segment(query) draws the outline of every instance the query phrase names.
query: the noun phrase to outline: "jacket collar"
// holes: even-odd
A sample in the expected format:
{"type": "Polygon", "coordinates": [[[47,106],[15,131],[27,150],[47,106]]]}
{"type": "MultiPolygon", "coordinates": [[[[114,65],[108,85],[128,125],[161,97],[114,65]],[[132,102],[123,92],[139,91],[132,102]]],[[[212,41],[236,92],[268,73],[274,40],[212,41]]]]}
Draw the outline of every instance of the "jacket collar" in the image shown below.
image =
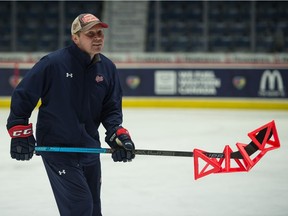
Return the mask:
{"type": "Polygon", "coordinates": [[[100,54],[96,54],[91,61],[90,57],[89,54],[88,54],[80,49],[73,41],[73,44],[69,47],[69,51],[71,52],[73,56],[77,58],[80,62],[82,64],[85,66],[88,66],[96,63],[101,61],[101,59],[100,54]]]}

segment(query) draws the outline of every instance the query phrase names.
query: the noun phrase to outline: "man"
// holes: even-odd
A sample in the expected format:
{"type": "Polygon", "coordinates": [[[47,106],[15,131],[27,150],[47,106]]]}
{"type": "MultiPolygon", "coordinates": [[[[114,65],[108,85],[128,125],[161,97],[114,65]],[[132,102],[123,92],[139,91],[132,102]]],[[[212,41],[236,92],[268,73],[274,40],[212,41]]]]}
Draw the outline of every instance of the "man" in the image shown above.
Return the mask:
{"type": "MultiPolygon", "coordinates": [[[[7,121],[7,128],[11,138],[11,157],[17,160],[28,160],[32,158],[35,147],[35,142],[31,122],[29,125],[29,118],[39,99],[41,100],[36,128],[37,146],[86,147],[100,147],[98,128],[101,122],[106,130],[105,140],[113,150],[112,157],[114,161],[131,161],[135,156],[135,147],[127,130],[121,126],[122,122],[122,92],[116,67],[109,59],[100,53],[104,45],[104,28],[108,28],[107,24],[102,22],[92,14],[81,14],[72,22],[71,31],[73,44],[63,49],[51,53],[41,59],[25,76],[12,94],[10,114],[7,121]]],[[[62,216],[101,216],[100,190],[101,184],[101,171],[99,154],[69,153],[38,152],[42,157],[53,191],[59,211],[62,216]]]]}

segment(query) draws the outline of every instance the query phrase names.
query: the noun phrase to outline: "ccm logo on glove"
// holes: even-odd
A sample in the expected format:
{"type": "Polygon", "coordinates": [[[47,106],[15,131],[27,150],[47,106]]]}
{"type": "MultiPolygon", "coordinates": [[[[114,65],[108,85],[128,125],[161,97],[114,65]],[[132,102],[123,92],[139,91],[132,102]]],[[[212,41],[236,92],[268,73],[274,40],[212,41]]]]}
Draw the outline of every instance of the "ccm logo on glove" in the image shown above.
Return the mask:
{"type": "Polygon", "coordinates": [[[11,138],[23,138],[31,136],[33,134],[32,123],[28,124],[30,125],[18,125],[13,127],[8,130],[8,132],[11,138]]]}

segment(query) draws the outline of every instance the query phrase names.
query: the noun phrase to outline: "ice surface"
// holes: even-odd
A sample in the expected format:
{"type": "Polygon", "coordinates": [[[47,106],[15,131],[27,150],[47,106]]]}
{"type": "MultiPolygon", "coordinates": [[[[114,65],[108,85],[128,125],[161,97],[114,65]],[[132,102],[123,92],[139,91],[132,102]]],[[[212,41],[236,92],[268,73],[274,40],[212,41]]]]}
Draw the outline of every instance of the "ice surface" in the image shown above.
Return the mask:
{"type": "MultiPolygon", "coordinates": [[[[124,126],[129,129],[137,148],[142,149],[154,149],[191,151],[195,148],[211,151],[222,152],[225,145],[229,144],[234,151],[236,142],[249,143],[247,133],[275,119],[282,148],[267,153],[261,161],[248,173],[214,174],[195,181],[193,171],[193,160],[189,158],[148,156],[139,156],[131,163],[113,163],[109,155],[101,155],[102,161],[103,184],[102,189],[102,207],[104,216],[226,216],[288,216],[288,210],[288,116],[288,112],[282,111],[267,111],[188,109],[124,109],[124,126]]],[[[19,162],[10,158],[9,151],[10,140],[5,127],[8,113],[8,109],[0,109],[1,134],[0,157],[0,216],[29,216],[33,215],[50,216],[59,215],[49,183],[40,157],[35,156],[29,162],[19,162]]],[[[34,111],[31,122],[35,123],[37,111],[34,111]]],[[[102,141],[104,136],[104,131],[101,127],[102,141]]],[[[103,141],[103,147],[108,147],[103,141]]]]}

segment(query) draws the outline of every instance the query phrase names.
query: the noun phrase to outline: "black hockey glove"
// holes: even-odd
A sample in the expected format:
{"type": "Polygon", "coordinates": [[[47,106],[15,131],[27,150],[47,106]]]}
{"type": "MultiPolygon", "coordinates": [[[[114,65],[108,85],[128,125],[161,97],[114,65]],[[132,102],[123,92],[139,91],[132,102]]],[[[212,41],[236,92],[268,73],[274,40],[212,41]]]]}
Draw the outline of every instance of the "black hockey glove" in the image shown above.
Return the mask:
{"type": "Polygon", "coordinates": [[[120,126],[113,130],[106,133],[106,137],[105,140],[112,149],[112,157],[115,163],[116,162],[121,161],[125,162],[130,161],[135,158],[135,146],[133,142],[127,129],[124,128],[120,126]]]}
{"type": "Polygon", "coordinates": [[[11,144],[10,153],[12,158],[18,160],[28,160],[32,158],[35,147],[35,143],[36,143],[35,139],[33,135],[32,125],[31,123],[28,125],[17,125],[10,128],[7,126],[8,131],[12,139],[11,140],[11,144]]]}

